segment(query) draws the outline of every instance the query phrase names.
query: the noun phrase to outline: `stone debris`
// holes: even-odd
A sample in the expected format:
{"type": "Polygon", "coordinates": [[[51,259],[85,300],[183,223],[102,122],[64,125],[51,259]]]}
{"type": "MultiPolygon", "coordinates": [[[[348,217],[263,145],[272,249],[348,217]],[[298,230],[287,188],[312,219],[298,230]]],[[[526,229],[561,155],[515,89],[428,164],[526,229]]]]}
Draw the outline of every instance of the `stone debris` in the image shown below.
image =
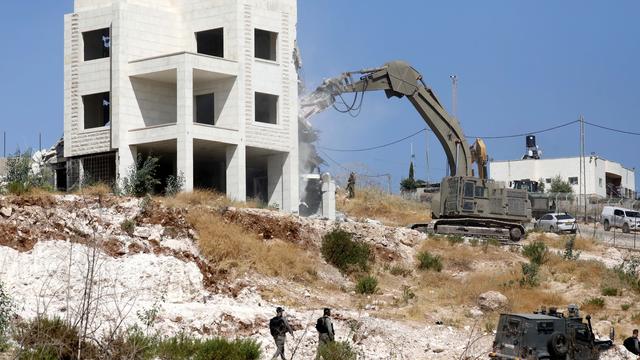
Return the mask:
{"type": "Polygon", "coordinates": [[[0,214],[5,217],[11,217],[12,213],[12,208],[10,207],[1,207],[0,210],[0,214]]]}
{"type": "Polygon", "coordinates": [[[479,295],[478,300],[478,304],[481,310],[486,311],[494,311],[505,308],[508,303],[508,298],[504,295],[499,292],[495,291],[489,291],[479,295]]]}

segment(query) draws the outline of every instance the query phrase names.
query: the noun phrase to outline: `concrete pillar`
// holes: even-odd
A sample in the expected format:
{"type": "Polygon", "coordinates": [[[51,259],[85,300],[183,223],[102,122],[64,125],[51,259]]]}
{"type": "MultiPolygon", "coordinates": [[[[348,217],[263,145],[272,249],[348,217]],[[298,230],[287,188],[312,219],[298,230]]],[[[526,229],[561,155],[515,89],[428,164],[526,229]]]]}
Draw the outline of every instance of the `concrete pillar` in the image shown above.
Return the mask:
{"type": "Polygon", "coordinates": [[[136,146],[124,146],[119,149],[117,159],[116,157],[118,173],[118,177],[117,181],[119,186],[123,186],[123,179],[129,175],[130,169],[137,165],[137,150],[136,146]]]}
{"type": "Polygon", "coordinates": [[[179,66],[177,70],[177,172],[185,177],[184,191],[188,192],[193,191],[193,186],[194,182],[193,175],[193,134],[192,130],[193,124],[193,68],[187,57],[184,63],[179,66]]]}
{"type": "Polygon", "coordinates": [[[246,201],[246,147],[241,143],[240,145],[230,145],[226,147],[226,193],[228,198],[237,201],[246,201]]]}
{"type": "Polygon", "coordinates": [[[330,220],[336,220],[336,187],[335,183],[331,177],[330,173],[324,173],[321,178],[322,178],[322,216],[330,220]]]}
{"type": "Polygon", "coordinates": [[[289,204],[285,204],[285,199],[283,191],[283,176],[284,164],[286,160],[286,154],[276,154],[268,156],[267,162],[268,188],[268,203],[270,206],[277,207],[281,210],[288,209],[289,204]]]}
{"type": "MultiPolygon", "coordinates": [[[[297,213],[299,212],[300,196],[299,186],[300,186],[298,157],[297,151],[293,151],[288,154],[283,154],[284,158],[282,174],[283,190],[283,205],[282,210],[286,212],[297,213]]],[[[297,141],[297,136],[293,138],[297,141]]]]}

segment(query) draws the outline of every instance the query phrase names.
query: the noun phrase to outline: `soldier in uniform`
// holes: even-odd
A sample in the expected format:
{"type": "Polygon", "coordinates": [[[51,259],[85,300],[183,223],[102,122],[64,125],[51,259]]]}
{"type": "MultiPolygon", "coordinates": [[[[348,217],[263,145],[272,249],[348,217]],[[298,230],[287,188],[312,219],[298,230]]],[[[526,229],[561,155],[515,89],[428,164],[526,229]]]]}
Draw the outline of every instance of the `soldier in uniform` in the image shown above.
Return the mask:
{"type": "Polygon", "coordinates": [[[351,199],[355,198],[355,190],[356,176],[354,172],[351,172],[349,176],[346,189],[348,194],[348,198],[351,199]]]}
{"type": "Polygon", "coordinates": [[[319,334],[319,339],[318,350],[317,354],[316,359],[319,359],[320,349],[322,346],[334,341],[335,341],[335,334],[333,325],[331,319],[331,311],[329,308],[325,308],[323,312],[323,316],[317,320],[316,327],[319,334]]]}
{"type": "Polygon", "coordinates": [[[282,360],[286,360],[285,355],[285,351],[286,333],[290,333],[293,337],[294,335],[293,331],[288,322],[284,316],[284,309],[281,307],[277,307],[276,311],[277,315],[269,321],[269,325],[271,334],[274,338],[277,350],[271,360],[276,360],[279,356],[282,360]]]}

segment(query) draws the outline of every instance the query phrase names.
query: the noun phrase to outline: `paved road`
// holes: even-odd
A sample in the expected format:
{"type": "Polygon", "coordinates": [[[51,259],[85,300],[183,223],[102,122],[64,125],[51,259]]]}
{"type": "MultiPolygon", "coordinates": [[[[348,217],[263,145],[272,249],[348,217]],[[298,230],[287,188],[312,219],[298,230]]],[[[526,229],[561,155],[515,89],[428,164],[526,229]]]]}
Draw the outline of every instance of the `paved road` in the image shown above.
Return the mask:
{"type": "Polygon", "coordinates": [[[594,223],[591,224],[580,224],[579,227],[580,234],[587,237],[593,237],[597,240],[611,246],[621,247],[640,250],[640,232],[634,231],[628,234],[624,234],[621,230],[612,228],[610,231],[606,232],[600,223],[594,229],[594,223]]]}

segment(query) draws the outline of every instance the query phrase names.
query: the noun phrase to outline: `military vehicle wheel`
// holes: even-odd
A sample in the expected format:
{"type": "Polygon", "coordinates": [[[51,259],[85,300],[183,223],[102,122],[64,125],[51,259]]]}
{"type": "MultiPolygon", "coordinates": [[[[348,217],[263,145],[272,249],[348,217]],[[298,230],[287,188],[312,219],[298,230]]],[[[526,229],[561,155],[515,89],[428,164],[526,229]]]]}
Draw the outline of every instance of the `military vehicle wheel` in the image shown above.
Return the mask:
{"type": "Polygon", "coordinates": [[[566,336],[562,333],[557,332],[551,335],[549,342],[549,350],[554,356],[561,357],[565,356],[568,352],[568,344],[566,336]]]}
{"type": "Polygon", "coordinates": [[[611,228],[608,220],[605,220],[604,223],[604,230],[606,231],[610,231],[610,227],[611,228]]]}
{"type": "Polygon", "coordinates": [[[510,235],[510,239],[513,241],[518,241],[521,239],[522,235],[522,230],[518,227],[513,227],[515,228],[511,228],[509,233],[510,235]]]}
{"type": "Polygon", "coordinates": [[[630,228],[628,224],[626,222],[623,226],[622,231],[623,229],[623,233],[630,233],[630,228]]]}

